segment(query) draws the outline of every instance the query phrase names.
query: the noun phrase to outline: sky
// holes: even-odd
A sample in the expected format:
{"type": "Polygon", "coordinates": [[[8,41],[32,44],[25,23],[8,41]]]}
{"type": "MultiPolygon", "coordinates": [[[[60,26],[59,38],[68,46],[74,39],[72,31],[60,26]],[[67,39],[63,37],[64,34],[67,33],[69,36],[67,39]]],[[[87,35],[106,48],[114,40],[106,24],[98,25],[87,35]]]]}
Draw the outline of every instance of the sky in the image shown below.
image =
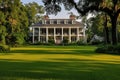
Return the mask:
{"type": "MultiPolygon", "coordinates": [[[[62,11],[56,15],[50,15],[48,16],[52,19],[59,18],[59,19],[64,18],[66,19],[69,18],[69,14],[67,13],[73,12],[73,14],[78,15],[77,11],[74,9],[73,9],[70,11],[66,11],[62,5],[62,11]]],[[[21,0],[21,2],[25,4],[31,2],[36,2],[41,5],[43,5],[42,0],[21,0]]]]}

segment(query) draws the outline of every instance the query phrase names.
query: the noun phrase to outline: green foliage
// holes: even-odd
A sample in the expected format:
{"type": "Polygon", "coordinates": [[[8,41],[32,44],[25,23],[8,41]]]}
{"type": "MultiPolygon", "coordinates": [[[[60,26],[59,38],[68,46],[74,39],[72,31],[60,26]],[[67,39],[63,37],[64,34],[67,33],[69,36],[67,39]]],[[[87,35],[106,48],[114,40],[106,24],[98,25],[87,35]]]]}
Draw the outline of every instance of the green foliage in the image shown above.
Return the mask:
{"type": "Polygon", "coordinates": [[[103,24],[104,22],[102,17],[101,16],[103,15],[97,15],[93,20],[93,22],[91,26],[91,32],[92,30],[93,34],[97,34],[99,36],[103,36],[104,35],[103,31],[104,27],[103,24]]]}
{"type": "Polygon", "coordinates": [[[63,45],[68,45],[69,41],[67,38],[64,38],[62,42],[63,45]]]}
{"type": "Polygon", "coordinates": [[[6,44],[5,38],[7,34],[6,31],[6,27],[1,25],[0,26],[0,44],[6,44]]]}
{"type": "Polygon", "coordinates": [[[10,47],[7,45],[0,45],[0,53],[5,53],[10,51],[10,47]]]}
{"type": "Polygon", "coordinates": [[[120,55],[119,51],[120,53],[120,45],[105,45],[107,46],[102,46],[97,48],[95,51],[95,52],[100,53],[104,53],[115,54],[119,54],[120,55]]]}
{"type": "Polygon", "coordinates": [[[43,6],[38,5],[36,2],[32,2],[32,3],[25,4],[25,6],[27,10],[26,9],[27,16],[29,20],[27,21],[29,21],[29,25],[31,25],[33,23],[39,22],[41,18],[40,14],[43,14],[44,13],[43,6]],[[37,14],[38,14],[38,15],[37,16],[37,14]]]}
{"type": "Polygon", "coordinates": [[[12,46],[16,46],[23,45],[25,42],[24,36],[26,36],[22,33],[14,33],[8,37],[10,38],[8,40],[7,38],[7,43],[8,43],[12,46]]]}
{"type": "Polygon", "coordinates": [[[95,51],[97,53],[105,53],[107,50],[105,46],[100,46],[102,47],[98,47],[95,51]]]}
{"type": "Polygon", "coordinates": [[[27,42],[28,36],[28,29],[29,31],[28,27],[31,25],[30,20],[33,21],[34,19],[33,17],[37,16],[36,15],[36,14],[40,13],[38,14],[45,12],[41,9],[44,7],[37,5],[39,4],[32,2],[34,3],[30,3],[32,5],[27,4],[25,5],[24,5],[22,4],[20,0],[0,0],[0,44],[15,45],[20,45],[24,43],[26,40],[27,42]],[[28,7],[29,6],[29,9],[28,7]]]}
{"type": "Polygon", "coordinates": [[[48,42],[49,44],[54,45],[55,43],[54,39],[49,39],[48,42]]]}
{"type": "Polygon", "coordinates": [[[110,17],[112,27],[111,30],[111,34],[112,40],[111,40],[113,45],[116,45],[117,43],[117,20],[120,13],[120,0],[76,0],[78,1],[74,0],[43,0],[45,7],[46,10],[48,14],[56,14],[61,11],[61,4],[63,4],[66,10],[72,10],[70,9],[75,8],[78,12],[78,14],[79,12],[81,16],[82,14],[82,16],[87,14],[88,13],[104,12],[105,13],[110,17]]]}
{"type": "Polygon", "coordinates": [[[14,36],[16,39],[15,43],[19,45],[20,45],[24,44],[25,40],[24,39],[24,34],[20,33],[15,33],[14,36]]]}
{"type": "Polygon", "coordinates": [[[40,42],[33,43],[32,45],[52,45],[54,44],[48,43],[44,43],[40,41],[40,42]]]}
{"type": "Polygon", "coordinates": [[[86,15],[85,17],[84,15],[82,22],[86,24],[87,30],[86,28],[87,40],[88,44],[90,42],[94,35],[98,35],[99,36],[104,37],[104,39],[106,42],[106,44],[108,40],[109,41],[108,44],[110,42],[110,38],[109,40],[110,35],[111,23],[109,18],[106,14],[101,13],[97,14],[94,14],[94,16],[89,18],[88,20],[86,15]]]}
{"type": "Polygon", "coordinates": [[[84,45],[86,44],[82,41],[80,40],[75,43],[78,45],[84,45]]]}

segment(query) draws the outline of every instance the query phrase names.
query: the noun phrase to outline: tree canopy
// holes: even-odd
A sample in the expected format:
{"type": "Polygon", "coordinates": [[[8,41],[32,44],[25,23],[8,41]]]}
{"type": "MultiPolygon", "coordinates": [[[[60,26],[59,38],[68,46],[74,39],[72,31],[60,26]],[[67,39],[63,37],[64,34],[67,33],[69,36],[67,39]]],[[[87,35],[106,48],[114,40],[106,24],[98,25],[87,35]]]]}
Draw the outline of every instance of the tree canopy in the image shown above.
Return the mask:
{"type": "Polygon", "coordinates": [[[28,29],[30,28],[28,28],[32,23],[35,19],[36,14],[38,13],[40,14],[44,12],[42,9],[43,7],[34,2],[33,3],[23,4],[22,3],[20,0],[0,0],[0,44],[16,45],[17,44],[24,44],[27,39],[28,35],[28,29]]]}
{"type": "Polygon", "coordinates": [[[112,26],[112,31],[111,29],[112,35],[112,43],[113,45],[117,44],[117,30],[116,30],[117,28],[116,23],[117,25],[117,21],[120,11],[120,0],[43,0],[45,6],[45,10],[49,13],[47,14],[51,14],[55,13],[56,14],[61,11],[61,4],[63,4],[66,10],[70,10],[70,9],[74,8],[82,15],[84,15],[90,12],[104,12],[110,17],[112,26]]]}

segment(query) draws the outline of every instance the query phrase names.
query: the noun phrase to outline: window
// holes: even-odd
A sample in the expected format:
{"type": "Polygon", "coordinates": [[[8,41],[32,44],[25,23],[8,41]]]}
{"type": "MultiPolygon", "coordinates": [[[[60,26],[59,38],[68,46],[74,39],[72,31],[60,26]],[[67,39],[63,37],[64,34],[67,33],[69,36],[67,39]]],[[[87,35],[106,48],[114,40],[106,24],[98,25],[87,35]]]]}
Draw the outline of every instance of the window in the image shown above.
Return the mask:
{"type": "Polygon", "coordinates": [[[68,24],[68,20],[64,20],[65,24],[68,24]]]}
{"type": "Polygon", "coordinates": [[[60,24],[64,24],[64,20],[62,20],[61,19],[60,24]]]}
{"type": "Polygon", "coordinates": [[[50,20],[50,24],[53,24],[53,20],[50,20]]]}
{"type": "Polygon", "coordinates": [[[72,20],[68,20],[68,24],[72,24],[72,20]]]}
{"type": "Polygon", "coordinates": [[[60,20],[57,20],[57,24],[60,24],[60,20]]]}
{"type": "Polygon", "coordinates": [[[57,20],[54,20],[54,24],[57,24],[57,20]]]}
{"type": "Polygon", "coordinates": [[[50,21],[48,20],[47,19],[46,24],[50,24],[50,21]]]}

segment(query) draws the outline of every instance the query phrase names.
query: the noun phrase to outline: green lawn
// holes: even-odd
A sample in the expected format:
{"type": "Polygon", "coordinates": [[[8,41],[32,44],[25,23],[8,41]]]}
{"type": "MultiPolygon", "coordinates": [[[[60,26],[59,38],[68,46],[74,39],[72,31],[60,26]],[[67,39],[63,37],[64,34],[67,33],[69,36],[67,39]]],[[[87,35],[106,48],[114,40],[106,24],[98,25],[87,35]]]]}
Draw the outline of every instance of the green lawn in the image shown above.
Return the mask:
{"type": "Polygon", "coordinates": [[[103,54],[95,53],[94,50],[97,47],[91,46],[24,46],[26,47],[15,48],[11,48],[11,52],[9,53],[0,53],[0,80],[120,80],[120,56],[118,55],[103,54]]]}

